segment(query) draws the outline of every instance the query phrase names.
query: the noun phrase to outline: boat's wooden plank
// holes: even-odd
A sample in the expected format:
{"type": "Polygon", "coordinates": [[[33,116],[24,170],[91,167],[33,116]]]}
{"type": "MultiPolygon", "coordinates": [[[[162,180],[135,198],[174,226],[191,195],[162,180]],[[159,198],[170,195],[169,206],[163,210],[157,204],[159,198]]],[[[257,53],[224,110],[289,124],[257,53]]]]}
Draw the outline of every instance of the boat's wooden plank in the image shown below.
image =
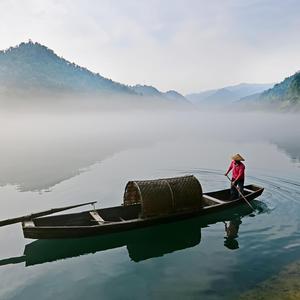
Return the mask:
{"type": "Polygon", "coordinates": [[[103,218],[99,215],[97,211],[91,211],[89,212],[91,216],[92,216],[94,220],[98,222],[99,224],[103,224],[105,222],[103,218]]]}
{"type": "Polygon", "coordinates": [[[247,188],[242,189],[247,192],[253,193],[254,191],[247,188]]]}
{"type": "Polygon", "coordinates": [[[33,221],[32,220],[28,220],[23,222],[25,228],[26,227],[32,227],[30,228],[35,227],[35,225],[33,221]]]}
{"type": "Polygon", "coordinates": [[[205,197],[210,200],[211,200],[220,204],[226,203],[226,202],[213,197],[205,194],[205,195],[202,196],[205,197]]]}

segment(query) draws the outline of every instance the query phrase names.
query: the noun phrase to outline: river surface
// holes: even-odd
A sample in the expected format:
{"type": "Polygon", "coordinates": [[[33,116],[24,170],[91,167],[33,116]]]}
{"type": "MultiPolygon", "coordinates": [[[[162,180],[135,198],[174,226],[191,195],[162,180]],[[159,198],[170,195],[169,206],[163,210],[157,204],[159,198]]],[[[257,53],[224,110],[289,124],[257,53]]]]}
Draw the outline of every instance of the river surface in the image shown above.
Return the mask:
{"type": "Polygon", "coordinates": [[[196,112],[146,112],[138,111],[131,113],[119,113],[54,115],[28,114],[21,115],[2,113],[0,121],[0,220],[50,208],[97,200],[97,207],[107,207],[121,204],[126,181],[137,179],[149,179],[193,174],[200,180],[204,192],[228,188],[228,179],[223,175],[230,162],[230,156],[237,152],[245,157],[247,182],[265,187],[264,194],[255,201],[255,212],[251,212],[246,205],[219,214],[109,236],[63,241],[36,241],[23,238],[20,224],[0,228],[0,299],[165,299],[235,299],[261,282],[280,272],[285,266],[300,259],[300,115],[206,113],[196,112]],[[225,224],[237,232],[237,237],[229,237],[225,230],[225,224]]]}

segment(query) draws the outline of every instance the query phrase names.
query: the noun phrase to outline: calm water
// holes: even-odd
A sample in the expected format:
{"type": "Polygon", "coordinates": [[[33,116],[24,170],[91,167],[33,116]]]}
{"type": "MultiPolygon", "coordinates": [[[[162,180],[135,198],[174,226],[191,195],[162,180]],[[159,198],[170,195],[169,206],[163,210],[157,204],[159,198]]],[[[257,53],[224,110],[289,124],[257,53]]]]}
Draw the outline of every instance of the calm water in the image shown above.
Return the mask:
{"type": "Polygon", "coordinates": [[[121,204],[125,183],[133,179],[146,179],[193,174],[200,180],[204,191],[222,189],[228,186],[227,179],[222,175],[228,166],[230,154],[239,152],[246,158],[247,182],[265,186],[265,191],[255,204],[257,210],[252,214],[245,205],[221,214],[109,236],[67,241],[42,241],[24,240],[20,224],[0,228],[0,299],[158,299],[169,297],[176,299],[236,299],[242,293],[254,287],[260,282],[279,272],[285,265],[300,259],[300,153],[300,123],[298,115],[246,114],[241,115],[192,113],[145,113],[137,112],[128,114],[52,115],[15,115],[1,114],[0,123],[1,146],[0,151],[0,219],[12,217],[53,207],[89,201],[98,200],[98,206],[103,207],[121,204]],[[225,223],[238,231],[238,237],[234,239],[226,238],[225,223]]]}

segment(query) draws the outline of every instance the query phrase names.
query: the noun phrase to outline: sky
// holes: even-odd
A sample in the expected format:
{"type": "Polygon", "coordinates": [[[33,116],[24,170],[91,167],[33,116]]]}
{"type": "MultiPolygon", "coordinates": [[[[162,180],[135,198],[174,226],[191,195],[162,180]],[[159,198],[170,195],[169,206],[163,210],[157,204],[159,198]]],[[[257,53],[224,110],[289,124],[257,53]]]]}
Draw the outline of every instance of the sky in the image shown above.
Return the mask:
{"type": "Polygon", "coordinates": [[[300,0],[213,0],[209,1],[197,0],[45,0],[0,0],[0,49],[5,49],[30,39],[45,45],[66,59],[111,79],[128,85],[141,84],[153,85],[162,91],[174,89],[184,94],[246,82],[253,83],[265,83],[280,82],[300,69],[300,0]]]}

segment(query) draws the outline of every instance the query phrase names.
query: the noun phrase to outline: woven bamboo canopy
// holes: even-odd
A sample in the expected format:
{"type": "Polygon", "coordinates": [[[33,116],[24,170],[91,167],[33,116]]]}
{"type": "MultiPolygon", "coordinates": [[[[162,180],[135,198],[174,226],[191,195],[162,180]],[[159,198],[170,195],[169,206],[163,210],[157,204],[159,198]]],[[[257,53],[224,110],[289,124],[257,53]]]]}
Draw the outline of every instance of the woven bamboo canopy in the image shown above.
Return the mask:
{"type": "Polygon", "coordinates": [[[124,196],[124,206],[136,204],[141,204],[141,218],[152,217],[162,215],[167,215],[186,211],[199,210],[202,206],[202,188],[200,182],[192,175],[181,177],[139,181],[129,181],[126,186],[124,196]]]}

